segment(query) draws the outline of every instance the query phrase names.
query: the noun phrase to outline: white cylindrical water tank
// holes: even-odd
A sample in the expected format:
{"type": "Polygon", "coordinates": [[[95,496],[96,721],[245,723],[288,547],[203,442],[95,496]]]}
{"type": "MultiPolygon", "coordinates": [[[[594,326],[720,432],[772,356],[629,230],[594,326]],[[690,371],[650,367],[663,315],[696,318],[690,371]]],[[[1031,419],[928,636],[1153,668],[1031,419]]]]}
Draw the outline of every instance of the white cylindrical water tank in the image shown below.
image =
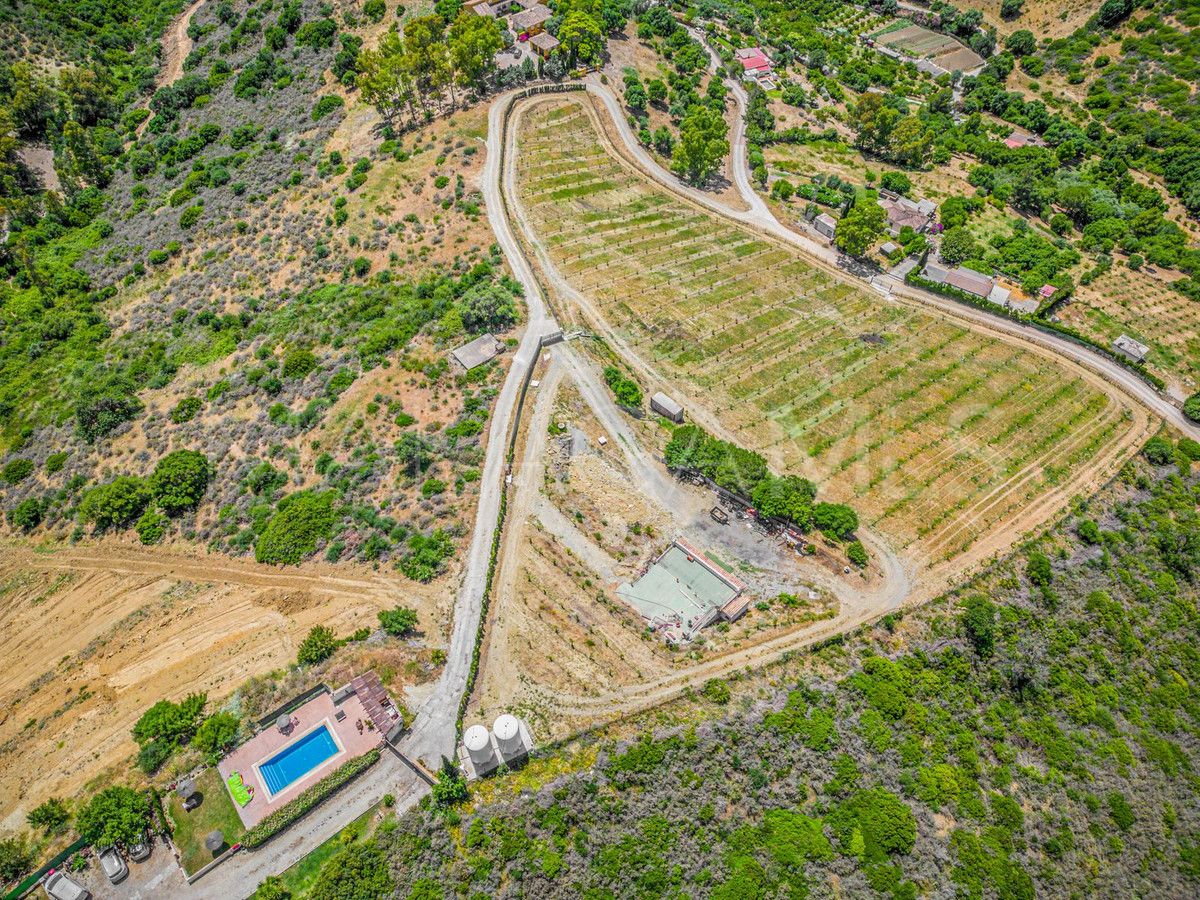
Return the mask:
{"type": "Polygon", "coordinates": [[[488,731],[483,724],[475,724],[466,730],[463,740],[469,756],[473,764],[477,767],[487,767],[493,762],[494,756],[488,731]]]}
{"type": "Polygon", "coordinates": [[[521,738],[519,721],[515,716],[508,714],[503,714],[496,719],[493,728],[493,732],[498,746],[503,756],[510,757],[519,754],[525,750],[521,738]]]}

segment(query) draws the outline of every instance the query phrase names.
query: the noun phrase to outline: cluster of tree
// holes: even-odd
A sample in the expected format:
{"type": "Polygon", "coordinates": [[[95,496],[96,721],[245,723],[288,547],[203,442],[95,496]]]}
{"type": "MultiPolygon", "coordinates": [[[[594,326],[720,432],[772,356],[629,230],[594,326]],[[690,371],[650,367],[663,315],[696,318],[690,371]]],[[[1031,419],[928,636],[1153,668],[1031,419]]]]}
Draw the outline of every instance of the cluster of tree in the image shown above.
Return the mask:
{"type": "Polygon", "coordinates": [[[930,161],[930,151],[933,145],[934,133],[927,123],[918,116],[909,114],[904,101],[890,94],[866,93],[854,104],[849,121],[856,133],[855,145],[865,152],[894,163],[914,168],[921,168],[930,161]]]}
{"type": "Polygon", "coordinates": [[[639,123],[639,141],[671,159],[672,171],[694,184],[704,184],[719,170],[721,162],[728,153],[728,126],[724,119],[727,90],[721,78],[710,77],[703,97],[698,93],[709,58],[703,47],[676,19],[667,6],[648,6],[639,16],[638,38],[654,42],[674,67],[665,79],[651,79],[644,86],[636,70],[628,67],[623,74],[626,103],[639,123]],[[651,133],[647,109],[651,105],[666,109],[678,131],[678,137],[665,124],[651,133]]]}
{"type": "Polygon", "coordinates": [[[180,703],[162,700],[150,707],[135,724],[132,734],[139,747],[138,764],[148,776],[157,772],[176,750],[189,744],[203,753],[210,762],[214,762],[236,742],[240,724],[239,718],[231,712],[219,711],[207,716],[203,715],[207,699],[205,693],[187,695],[180,703]]]}
{"type": "Polygon", "coordinates": [[[713,437],[696,425],[683,425],[676,428],[664,451],[664,459],[669,469],[694,471],[751,502],[758,513],[766,517],[784,519],[804,532],[816,528],[836,539],[848,539],[859,526],[858,518],[852,509],[842,504],[816,503],[816,488],[811,482],[797,476],[774,476],[761,455],[713,437]]]}
{"type": "Polygon", "coordinates": [[[887,220],[885,210],[879,205],[877,194],[873,191],[864,191],[841,219],[839,220],[835,234],[835,245],[842,251],[852,256],[861,257],[875,244],[885,231],[887,220]]]}
{"type": "Polygon", "coordinates": [[[161,457],[148,479],[124,474],[88,490],[79,502],[78,513],[81,521],[93,524],[97,530],[120,529],[135,524],[143,543],[152,544],[161,539],[168,524],[167,517],[179,515],[194,508],[202,499],[211,478],[212,469],[206,456],[198,451],[178,450],[161,457]]]}
{"type": "Polygon", "coordinates": [[[390,31],[384,35],[376,49],[363,51],[359,57],[357,83],[365,101],[372,104],[389,123],[402,121],[406,113],[411,122],[429,121],[448,96],[452,107],[459,101],[456,88],[478,95],[485,93],[496,70],[495,54],[505,46],[500,29],[494,19],[463,10],[448,26],[442,17],[436,14],[414,18],[406,22],[402,32],[390,31]]]}

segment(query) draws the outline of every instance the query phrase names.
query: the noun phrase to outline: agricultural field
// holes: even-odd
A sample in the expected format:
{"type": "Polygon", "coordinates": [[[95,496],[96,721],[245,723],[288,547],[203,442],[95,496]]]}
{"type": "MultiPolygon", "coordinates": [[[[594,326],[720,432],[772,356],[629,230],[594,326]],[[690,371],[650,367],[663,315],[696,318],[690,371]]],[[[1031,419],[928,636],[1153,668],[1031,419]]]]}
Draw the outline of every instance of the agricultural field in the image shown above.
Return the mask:
{"type": "Polygon", "coordinates": [[[1101,343],[1109,343],[1124,332],[1150,347],[1146,365],[1167,380],[1174,393],[1184,398],[1195,391],[1200,379],[1200,305],[1182,296],[1161,276],[1118,265],[1090,285],[1080,285],[1070,303],[1060,310],[1058,317],[1101,343]]]}
{"type": "Polygon", "coordinates": [[[853,504],[865,522],[922,561],[940,564],[972,548],[977,555],[1008,545],[1027,528],[1046,520],[1068,495],[1116,465],[1148,427],[1145,416],[1083,372],[1000,340],[986,337],[907,305],[883,301],[779,245],[671,196],[613,155],[603,142],[590,107],[578,100],[556,99],[528,105],[518,125],[518,188],[527,223],[554,269],[613,332],[612,336],[648,380],[668,380],[698,421],[766,454],[776,469],[813,478],[825,498],[853,504]]]}

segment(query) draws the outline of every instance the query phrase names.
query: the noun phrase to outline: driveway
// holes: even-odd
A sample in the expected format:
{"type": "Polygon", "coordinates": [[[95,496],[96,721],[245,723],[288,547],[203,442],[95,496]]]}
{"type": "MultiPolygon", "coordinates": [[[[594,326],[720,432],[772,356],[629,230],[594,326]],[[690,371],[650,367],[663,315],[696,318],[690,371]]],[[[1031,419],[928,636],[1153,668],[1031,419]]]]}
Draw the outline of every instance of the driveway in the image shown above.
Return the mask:
{"type": "MultiPolygon", "coordinates": [[[[186,881],[169,844],[156,839],[150,858],[141,863],[126,859],[130,874],[119,885],[112,885],[102,871],[96,858],[92,857],[89,869],[69,875],[72,879],[83,885],[97,900],[152,900],[156,898],[175,897],[183,895],[187,889],[186,881]]],[[[33,896],[45,896],[44,891],[33,896]]]]}

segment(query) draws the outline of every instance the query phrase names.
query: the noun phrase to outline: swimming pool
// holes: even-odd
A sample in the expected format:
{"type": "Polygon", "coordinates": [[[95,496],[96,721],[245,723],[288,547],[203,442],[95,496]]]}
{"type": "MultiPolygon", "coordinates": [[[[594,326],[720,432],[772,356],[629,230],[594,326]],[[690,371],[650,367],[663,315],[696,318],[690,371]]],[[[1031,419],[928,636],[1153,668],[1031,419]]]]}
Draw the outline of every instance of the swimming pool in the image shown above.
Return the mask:
{"type": "Polygon", "coordinates": [[[321,725],[257,766],[270,795],[276,795],[326,761],[341,751],[327,725],[321,725]]]}

